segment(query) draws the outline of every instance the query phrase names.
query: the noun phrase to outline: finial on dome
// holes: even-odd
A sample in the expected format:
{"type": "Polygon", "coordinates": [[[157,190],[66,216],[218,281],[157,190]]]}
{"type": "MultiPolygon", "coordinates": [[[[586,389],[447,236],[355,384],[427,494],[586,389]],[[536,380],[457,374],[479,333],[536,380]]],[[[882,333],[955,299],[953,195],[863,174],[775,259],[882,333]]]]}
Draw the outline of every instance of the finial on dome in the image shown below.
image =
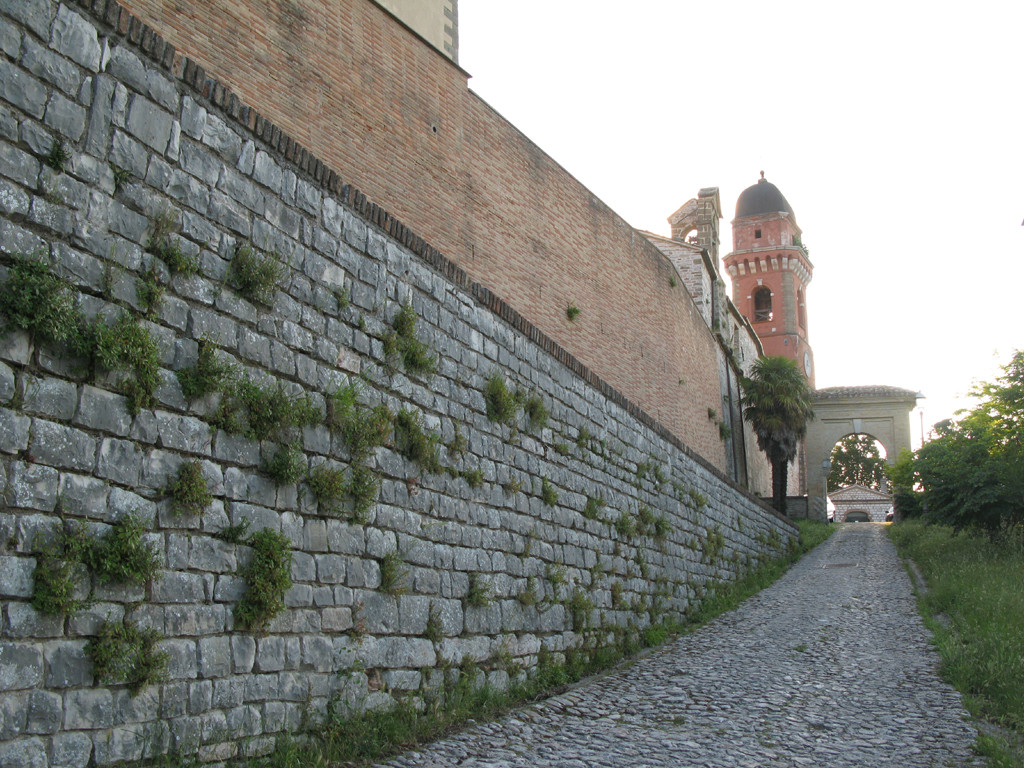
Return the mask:
{"type": "Polygon", "coordinates": [[[765,177],[765,173],[762,169],[762,171],[760,171],[760,178],[758,183],[762,183],[766,181],[765,177]]]}

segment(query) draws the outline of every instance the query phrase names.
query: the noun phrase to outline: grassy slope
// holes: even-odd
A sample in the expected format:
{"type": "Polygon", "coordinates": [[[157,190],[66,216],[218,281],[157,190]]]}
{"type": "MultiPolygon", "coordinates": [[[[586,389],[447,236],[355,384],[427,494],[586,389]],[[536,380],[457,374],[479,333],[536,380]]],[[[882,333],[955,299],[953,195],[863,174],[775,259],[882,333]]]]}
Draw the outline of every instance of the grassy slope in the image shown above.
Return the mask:
{"type": "Polygon", "coordinates": [[[964,693],[967,706],[975,714],[1008,730],[1004,736],[983,735],[979,740],[979,751],[992,757],[991,766],[1024,766],[1021,756],[1013,757],[1008,744],[1024,737],[1024,551],[1019,547],[995,545],[985,537],[963,533],[955,536],[950,528],[911,521],[890,527],[890,534],[902,555],[913,559],[923,574],[929,588],[919,601],[942,658],[941,672],[946,679],[964,693]]]}

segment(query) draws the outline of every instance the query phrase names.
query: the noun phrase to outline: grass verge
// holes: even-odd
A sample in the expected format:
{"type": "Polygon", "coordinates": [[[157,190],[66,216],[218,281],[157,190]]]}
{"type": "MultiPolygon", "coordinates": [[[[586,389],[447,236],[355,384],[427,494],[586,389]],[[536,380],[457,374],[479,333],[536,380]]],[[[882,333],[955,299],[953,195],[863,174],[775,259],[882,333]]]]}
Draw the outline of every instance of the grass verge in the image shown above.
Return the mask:
{"type": "Polygon", "coordinates": [[[889,527],[889,534],[903,557],[908,557],[920,568],[929,589],[919,596],[919,605],[942,659],[940,670],[942,676],[964,694],[965,704],[974,715],[1000,727],[996,729],[984,729],[975,748],[990,759],[990,765],[1002,768],[1024,767],[1024,594],[1019,586],[1024,582],[1024,549],[1019,542],[996,543],[983,535],[966,533],[954,534],[950,527],[908,521],[889,527]]]}
{"type": "MultiPolygon", "coordinates": [[[[834,528],[825,524],[799,520],[800,538],[780,557],[761,565],[740,581],[706,592],[700,608],[681,622],[669,621],[647,627],[634,635],[624,633],[614,644],[568,649],[564,663],[542,650],[537,669],[528,676],[521,676],[503,691],[482,683],[481,673],[474,665],[425,671],[432,684],[422,694],[405,698],[390,709],[359,712],[343,712],[330,706],[322,723],[295,737],[280,739],[272,755],[233,764],[257,768],[357,768],[386,760],[391,756],[456,731],[469,721],[490,721],[513,708],[564,691],[565,687],[591,674],[606,670],[646,647],[657,646],[678,635],[689,632],[736,606],[780,577],[790,565],[827,538],[834,528]]],[[[156,765],[172,768],[188,764],[164,757],[156,765]]]]}

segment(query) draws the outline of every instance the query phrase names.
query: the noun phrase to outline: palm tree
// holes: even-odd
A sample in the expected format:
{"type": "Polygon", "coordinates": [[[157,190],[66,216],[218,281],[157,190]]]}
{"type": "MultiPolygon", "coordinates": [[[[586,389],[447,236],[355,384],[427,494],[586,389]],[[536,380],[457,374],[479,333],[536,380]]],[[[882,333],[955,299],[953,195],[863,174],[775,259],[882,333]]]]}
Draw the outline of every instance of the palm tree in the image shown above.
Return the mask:
{"type": "Polygon", "coordinates": [[[806,434],[807,424],[814,416],[811,406],[811,391],[807,381],[793,359],[781,356],[766,356],[756,361],[751,370],[751,377],[741,380],[745,400],[744,417],[752,426],[756,435],[758,446],[767,456],[772,468],[773,506],[779,512],[785,515],[788,465],[796,456],[799,444],[806,434]]]}

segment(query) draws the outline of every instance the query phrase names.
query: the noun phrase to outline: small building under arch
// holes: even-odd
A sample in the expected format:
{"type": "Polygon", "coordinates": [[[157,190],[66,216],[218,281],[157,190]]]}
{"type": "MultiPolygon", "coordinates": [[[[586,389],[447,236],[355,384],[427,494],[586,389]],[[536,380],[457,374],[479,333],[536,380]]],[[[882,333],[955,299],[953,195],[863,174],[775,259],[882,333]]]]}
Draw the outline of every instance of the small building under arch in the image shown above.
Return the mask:
{"type": "Polygon", "coordinates": [[[828,494],[835,507],[834,522],[885,522],[887,513],[893,507],[893,499],[892,495],[859,484],[854,484],[828,494]]]}

